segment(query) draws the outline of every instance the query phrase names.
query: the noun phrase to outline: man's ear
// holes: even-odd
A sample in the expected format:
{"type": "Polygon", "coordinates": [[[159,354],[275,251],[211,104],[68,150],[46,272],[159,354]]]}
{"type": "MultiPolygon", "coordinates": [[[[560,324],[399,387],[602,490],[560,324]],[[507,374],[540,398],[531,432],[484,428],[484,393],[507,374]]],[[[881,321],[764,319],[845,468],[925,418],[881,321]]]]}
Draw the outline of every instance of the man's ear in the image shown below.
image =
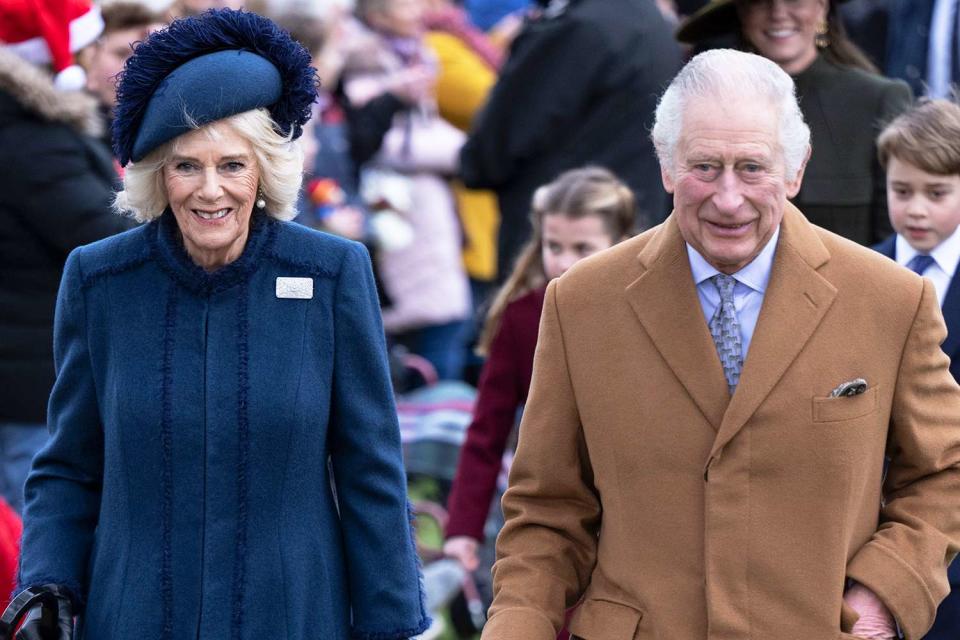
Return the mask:
{"type": "Polygon", "coordinates": [[[798,194],[801,187],[802,181],[806,166],[811,156],[812,151],[812,147],[808,145],[804,158],[793,180],[786,180],[786,186],[787,196],[789,200],[798,194]]]}
{"type": "Polygon", "coordinates": [[[661,164],[661,177],[664,188],[666,192],[671,194],[674,193],[675,184],[672,176],[666,167],[661,164]]]}

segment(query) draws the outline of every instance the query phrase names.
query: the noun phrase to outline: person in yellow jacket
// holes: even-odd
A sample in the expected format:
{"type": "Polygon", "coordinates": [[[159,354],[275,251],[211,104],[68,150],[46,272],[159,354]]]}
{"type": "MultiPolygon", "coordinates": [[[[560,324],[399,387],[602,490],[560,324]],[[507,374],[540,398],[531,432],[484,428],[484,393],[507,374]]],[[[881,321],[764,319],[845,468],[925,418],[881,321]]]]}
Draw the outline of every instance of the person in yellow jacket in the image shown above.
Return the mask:
{"type": "MultiPolygon", "coordinates": [[[[427,0],[427,11],[425,16],[426,42],[439,60],[439,71],[436,84],[436,97],[440,114],[447,121],[465,132],[469,130],[474,116],[483,105],[490,90],[496,81],[498,70],[502,61],[502,52],[489,42],[483,33],[470,24],[464,11],[448,0],[427,0]]],[[[463,252],[465,267],[470,278],[482,291],[485,287],[484,283],[493,283],[497,274],[497,237],[499,222],[499,213],[495,196],[492,192],[466,189],[458,180],[453,186],[466,243],[463,252]]]]}

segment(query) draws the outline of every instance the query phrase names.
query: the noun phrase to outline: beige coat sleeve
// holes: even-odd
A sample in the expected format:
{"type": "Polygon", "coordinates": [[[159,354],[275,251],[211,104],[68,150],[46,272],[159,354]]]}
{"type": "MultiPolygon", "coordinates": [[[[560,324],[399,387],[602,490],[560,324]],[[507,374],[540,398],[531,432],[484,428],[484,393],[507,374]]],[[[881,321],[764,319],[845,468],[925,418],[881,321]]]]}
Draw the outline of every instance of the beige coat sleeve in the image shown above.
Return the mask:
{"type": "Polygon", "coordinates": [[[577,601],[588,583],[595,564],[601,505],[593,484],[593,474],[582,434],[575,393],[568,369],[561,320],[558,283],[554,281],[548,286],[543,310],[530,392],[521,425],[518,449],[510,474],[510,486],[502,501],[506,523],[497,541],[497,561],[494,567],[494,601],[482,636],[483,640],[553,640],[562,625],[564,610],[577,601]]]}
{"type": "Polygon", "coordinates": [[[884,487],[885,504],[882,508],[877,532],[852,558],[847,569],[848,576],[872,589],[891,610],[908,640],[921,638],[933,623],[937,605],[950,592],[945,570],[960,546],[960,393],[949,371],[949,359],[939,348],[946,334],[932,282],[925,279],[922,297],[904,347],[893,400],[888,448],[890,463],[884,487]]]}

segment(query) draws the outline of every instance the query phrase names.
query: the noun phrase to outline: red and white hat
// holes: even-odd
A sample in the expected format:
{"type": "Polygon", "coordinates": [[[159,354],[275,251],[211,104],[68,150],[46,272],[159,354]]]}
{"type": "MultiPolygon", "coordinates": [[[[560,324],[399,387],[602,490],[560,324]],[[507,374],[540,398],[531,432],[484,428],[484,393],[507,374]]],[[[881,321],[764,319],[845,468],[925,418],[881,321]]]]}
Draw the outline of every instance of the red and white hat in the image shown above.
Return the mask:
{"type": "Polygon", "coordinates": [[[85,75],[82,68],[75,64],[72,54],[92,43],[101,33],[104,25],[99,8],[87,0],[0,0],[0,44],[32,64],[50,64],[55,74],[55,86],[65,90],[78,90],[84,87],[85,75]]]}

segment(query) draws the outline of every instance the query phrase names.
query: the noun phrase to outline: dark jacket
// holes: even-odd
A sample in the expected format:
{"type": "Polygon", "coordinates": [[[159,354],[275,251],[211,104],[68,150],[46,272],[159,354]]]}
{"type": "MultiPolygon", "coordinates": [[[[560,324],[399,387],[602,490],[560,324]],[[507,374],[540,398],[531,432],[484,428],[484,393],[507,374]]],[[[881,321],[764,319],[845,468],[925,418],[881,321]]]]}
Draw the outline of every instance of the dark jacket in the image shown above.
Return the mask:
{"type": "Polygon", "coordinates": [[[76,250],[67,261],[57,309],[55,348],[58,376],[50,400],[51,439],[37,455],[27,482],[20,585],[52,582],[67,586],[84,605],[81,640],[141,637],[161,639],[407,640],[428,626],[408,512],[398,426],[368,254],[360,244],[256,215],[242,256],[210,275],[194,264],[184,250],[170,211],[156,222],[76,250]],[[287,299],[276,292],[280,276],[312,280],[312,296],[287,299]]]}
{"type": "MultiPolygon", "coordinates": [[[[919,96],[926,94],[925,85],[927,74],[930,31],[935,0],[892,0],[890,4],[886,42],[886,60],[884,70],[888,76],[902,79],[909,83],[915,95],[919,96]]],[[[955,33],[954,38],[959,36],[955,33]]]]}
{"type": "Polygon", "coordinates": [[[498,265],[500,280],[507,278],[514,258],[530,235],[529,211],[534,189],[553,180],[562,171],[594,163],[612,170],[636,192],[639,209],[648,224],[662,220],[669,207],[649,133],[657,100],[682,63],[679,45],[673,40],[670,27],[651,0],[571,0],[565,11],[551,18],[548,9],[542,18],[528,22],[514,42],[502,71],[461,153],[461,176],[468,187],[495,190],[501,210],[498,265]]]}
{"type": "Polygon", "coordinates": [[[531,381],[534,356],[545,291],[544,287],[521,296],[506,307],[481,374],[473,417],[458,462],[456,475],[448,501],[449,520],[446,531],[447,537],[466,535],[482,542],[484,525],[489,512],[508,439],[515,425],[518,411],[525,404],[531,381]]]}
{"type": "Polygon", "coordinates": [[[912,100],[910,90],[904,83],[855,69],[837,66],[819,57],[810,67],[795,77],[800,107],[811,131],[812,155],[806,169],[800,192],[793,202],[812,223],[866,246],[880,241],[892,233],[887,213],[885,177],[877,159],[875,140],[883,126],[906,109],[912,100]]]}
{"type": "Polygon", "coordinates": [[[848,36],[868,57],[878,69],[884,70],[887,57],[886,42],[888,30],[888,23],[891,0],[848,0],[838,4],[837,9],[848,36]]]}
{"type": "Polygon", "coordinates": [[[47,77],[11,53],[0,51],[0,238],[0,422],[44,423],[46,404],[53,381],[52,334],[55,299],[65,259],[73,248],[131,227],[133,222],[111,213],[110,203],[117,178],[109,151],[90,134],[96,133],[96,110],[93,100],[79,93],[68,94],[56,91],[47,77]]]}
{"type": "MultiPolygon", "coordinates": [[[[924,640],[955,640],[960,632],[960,562],[955,561],[950,567],[948,575],[952,589],[950,594],[938,607],[936,620],[930,631],[924,636],[924,640]]],[[[951,360],[950,373],[960,383],[960,279],[955,275],[949,286],[941,308],[948,335],[940,347],[951,360]]],[[[883,242],[874,246],[875,250],[896,261],[896,235],[892,235],[883,242]]]]}

